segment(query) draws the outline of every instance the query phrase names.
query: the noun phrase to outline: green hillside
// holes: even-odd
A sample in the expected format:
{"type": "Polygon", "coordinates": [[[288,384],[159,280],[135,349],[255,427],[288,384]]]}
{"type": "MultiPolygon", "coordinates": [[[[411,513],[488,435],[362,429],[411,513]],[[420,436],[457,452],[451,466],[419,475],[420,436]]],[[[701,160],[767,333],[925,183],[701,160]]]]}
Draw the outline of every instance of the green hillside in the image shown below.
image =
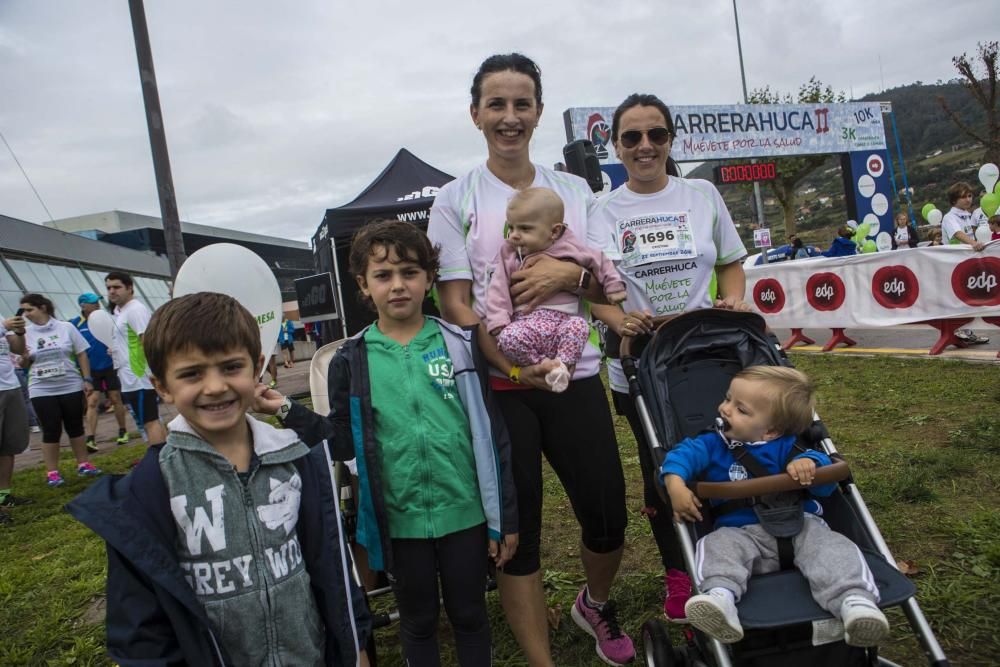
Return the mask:
{"type": "MultiPolygon", "coordinates": [[[[977,170],[983,159],[983,149],[973,146],[944,113],[937,100],[940,95],[967,124],[980,127],[985,121],[984,113],[968,93],[956,82],[927,85],[918,82],[861,98],[857,101],[892,101],[909,184],[913,191],[914,213],[919,217],[919,210],[927,201],[934,202],[943,212],[948,209],[945,191],[956,180],[965,180],[978,190],[977,170]]],[[[803,181],[799,189],[801,209],[798,224],[799,236],[807,243],[827,247],[835,234],[835,230],[848,219],[838,156],[831,156],[826,163],[803,181]]],[[[749,224],[755,221],[751,210],[752,189],[748,186],[719,186],[723,196],[748,245],[753,241],[749,224]]],[[[764,186],[762,192],[765,202],[765,218],[776,244],[784,240],[784,224],[781,210],[764,186]]],[[[889,116],[885,116],[887,139],[891,148],[897,190],[902,190],[903,185],[889,116]]],[[[690,177],[711,180],[713,163],[706,163],[686,174],[690,177]]],[[[900,199],[893,207],[905,206],[905,200],[900,199]]]]}

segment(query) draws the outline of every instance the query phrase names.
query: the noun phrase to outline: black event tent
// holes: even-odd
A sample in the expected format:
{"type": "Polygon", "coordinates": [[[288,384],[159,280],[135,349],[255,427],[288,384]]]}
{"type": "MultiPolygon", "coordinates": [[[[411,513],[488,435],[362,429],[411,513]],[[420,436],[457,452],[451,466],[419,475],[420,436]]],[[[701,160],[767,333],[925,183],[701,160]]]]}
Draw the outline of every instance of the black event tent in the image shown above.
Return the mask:
{"type": "Polygon", "coordinates": [[[377,219],[393,218],[412,222],[426,231],[430,207],[439,188],[454,178],[422,161],[403,147],[373,182],[352,201],[340,207],[328,209],[313,238],[314,258],[317,273],[332,272],[337,287],[341,332],[324,332],[324,340],[330,340],[355,333],[374,319],[374,314],[359,302],[356,282],[348,273],[348,252],[352,236],[359,228],[377,219]]]}

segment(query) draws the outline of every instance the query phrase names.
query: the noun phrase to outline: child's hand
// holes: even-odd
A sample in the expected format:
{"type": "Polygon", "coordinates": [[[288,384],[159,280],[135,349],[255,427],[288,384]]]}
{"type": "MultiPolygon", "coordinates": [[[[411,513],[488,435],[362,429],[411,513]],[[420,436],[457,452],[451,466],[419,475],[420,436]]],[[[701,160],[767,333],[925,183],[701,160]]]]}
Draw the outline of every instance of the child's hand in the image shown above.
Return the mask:
{"type": "Polygon", "coordinates": [[[793,460],[787,465],[786,472],[803,486],[810,486],[815,476],[816,468],[816,464],[814,460],[808,457],[801,457],[793,460]]]}
{"type": "Polygon", "coordinates": [[[666,479],[666,486],[670,499],[675,521],[702,521],[702,516],[699,510],[702,506],[701,502],[685,484],[682,478],[676,475],[668,475],[666,479]]]}
{"type": "Polygon", "coordinates": [[[272,415],[277,414],[285,399],[284,395],[262,383],[258,383],[255,388],[253,404],[251,406],[251,410],[255,412],[272,415]]]}
{"type": "Polygon", "coordinates": [[[488,540],[488,552],[490,557],[494,562],[497,568],[501,568],[515,555],[519,541],[519,535],[516,533],[503,536],[499,542],[496,540],[488,540]]]}

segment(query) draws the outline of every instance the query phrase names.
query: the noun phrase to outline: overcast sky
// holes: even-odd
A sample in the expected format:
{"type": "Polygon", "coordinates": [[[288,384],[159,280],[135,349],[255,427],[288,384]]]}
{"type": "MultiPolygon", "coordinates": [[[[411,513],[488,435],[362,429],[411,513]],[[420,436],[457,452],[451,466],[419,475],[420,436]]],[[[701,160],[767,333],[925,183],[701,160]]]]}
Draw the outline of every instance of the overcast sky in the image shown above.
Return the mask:
{"type": "MultiPolygon", "coordinates": [[[[518,50],[535,59],[543,70],[545,112],[532,144],[532,159],[547,166],[561,159],[563,110],[570,106],[615,105],[632,92],[655,92],[669,104],[737,103],[743,100],[731,0],[618,0],[392,1],[146,0],[146,10],[179,210],[182,220],[306,240],[313,235],[326,209],[351,201],[403,146],[436,167],[456,176],[485,159],[485,145],[468,117],[469,85],[479,62],[492,53],[518,50]]],[[[115,209],[159,216],[127,0],[0,0],[0,129],[55,219],[115,209]]],[[[998,36],[1000,3],[995,0],[740,0],[740,21],[748,85],[793,92],[812,75],[855,97],[917,81],[931,82],[956,76],[950,58],[998,36]]],[[[39,223],[49,219],[6,147],[0,144],[0,214],[39,223]]]]}

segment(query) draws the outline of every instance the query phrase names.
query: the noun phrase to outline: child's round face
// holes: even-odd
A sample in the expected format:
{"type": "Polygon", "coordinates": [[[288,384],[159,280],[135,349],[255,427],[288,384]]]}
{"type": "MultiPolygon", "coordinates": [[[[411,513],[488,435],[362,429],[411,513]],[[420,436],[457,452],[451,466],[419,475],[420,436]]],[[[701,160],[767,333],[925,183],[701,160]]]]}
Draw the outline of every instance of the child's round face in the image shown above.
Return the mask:
{"type": "Polygon", "coordinates": [[[734,378],[724,399],[719,408],[719,414],[725,419],[729,426],[725,433],[727,437],[744,442],[757,442],[776,438],[783,435],[772,428],[771,388],[761,381],[734,378]]]}
{"type": "Polygon", "coordinates": [[[537,207],[520,206],[515,208],[508,209],[507,218],[508,234],[507,241],[520,249],[523,256],[549,248],[559,237],[562,228],[561,221],[546,219],[537,207]]]}
{"type": "Polygon", "coordinates": [[[369,257],[365,275],[357,277],[359,287],[365,296],[371,298],[379,315],[379,321],[388,324],[411,324],[423,320],[422,307],[424,298],[432,284],[431,276],[411,257],[402,260],[393,248],[382,246],[374,246],[369,257]]]}
{"type": "Polygon", "coordinates": [[[209,443],[213,444],[239,434],[245,426],[245,416],[253,402],[257,379],[255,368],[262,363],[262,358],[256,365],[245,349],[208,353],[192,346],[173,353],[169,356],[163,378],[155,380],[156,389],[165,402],[172,404],[194,429],[209,443]]]}

